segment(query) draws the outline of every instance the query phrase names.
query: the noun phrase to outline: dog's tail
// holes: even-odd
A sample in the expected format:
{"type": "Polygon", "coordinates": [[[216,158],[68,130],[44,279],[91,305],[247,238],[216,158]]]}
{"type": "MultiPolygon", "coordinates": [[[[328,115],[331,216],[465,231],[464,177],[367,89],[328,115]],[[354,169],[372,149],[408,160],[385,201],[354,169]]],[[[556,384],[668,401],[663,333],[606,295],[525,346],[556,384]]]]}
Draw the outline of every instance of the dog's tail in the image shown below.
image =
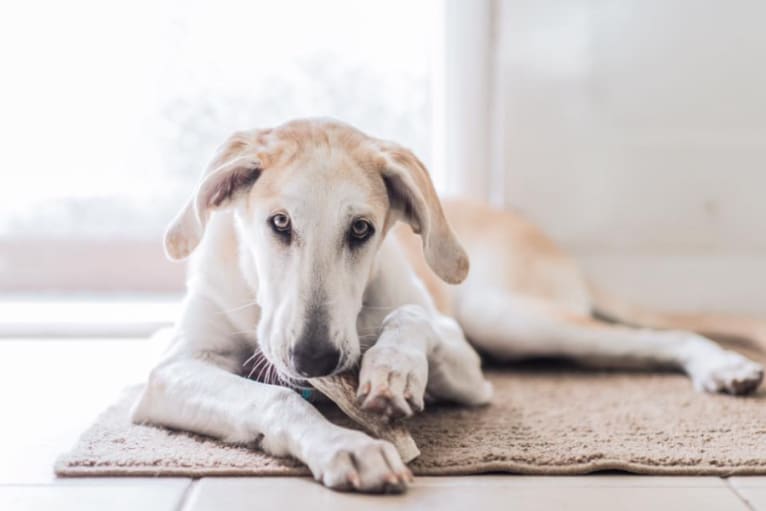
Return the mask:
{"type": "Polygon", "coordinates": [[[640,306],[621,299],[591,284],[590,292],[593,303],[594,315],[598,318],[613,322],[642,327],[661,329],[675,329],[695,332],[717,340],[732,340],[737,339],[754,341],[766,347],[766,320],[741,315],[717,313],[677,313],[661,312],[640,306]]]}

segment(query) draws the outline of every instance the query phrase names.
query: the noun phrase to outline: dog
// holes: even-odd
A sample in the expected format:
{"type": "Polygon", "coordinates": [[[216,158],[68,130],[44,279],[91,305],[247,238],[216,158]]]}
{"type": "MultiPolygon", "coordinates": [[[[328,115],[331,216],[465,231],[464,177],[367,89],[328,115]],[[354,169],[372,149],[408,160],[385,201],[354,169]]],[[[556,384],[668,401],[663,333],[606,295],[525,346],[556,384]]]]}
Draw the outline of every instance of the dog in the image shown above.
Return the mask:
{"type": "Polygon", "coordinates": [[[739,354],[725,350],[709,338],[731,336],[766,339],[766,323],[748,318],[658,314],[626,305],[590,285],[575,263],[536,227],[515,214],[470,201],[440,201],[424,165],[409,150],[331,119],[292,120],[278,128],[237,132],[221,146],[190,199],[170,225],[164,239],[166,254],[174,261],[191,257],[186,297],[167,353],[150,375],[145,389],[132,410],[132,420],[209,435],[230,443],[251,445],[275,456],[291,456],[304,462],[318,481],[333,489],[367,492],[403,492],[413,476],[390,443],[329,423],[303,394],[309,392],[306,380],[359,368],[359,406],[390,419],[405,418],[423,410],[426,398],[472,406],[489,404],[494,389],[483,376],[479,352],[503,361],[553,356],[601,368],[669,368],[684,371],[700,391],[744,394],[755,391],[763,378],[763,367],[739,354]]]}

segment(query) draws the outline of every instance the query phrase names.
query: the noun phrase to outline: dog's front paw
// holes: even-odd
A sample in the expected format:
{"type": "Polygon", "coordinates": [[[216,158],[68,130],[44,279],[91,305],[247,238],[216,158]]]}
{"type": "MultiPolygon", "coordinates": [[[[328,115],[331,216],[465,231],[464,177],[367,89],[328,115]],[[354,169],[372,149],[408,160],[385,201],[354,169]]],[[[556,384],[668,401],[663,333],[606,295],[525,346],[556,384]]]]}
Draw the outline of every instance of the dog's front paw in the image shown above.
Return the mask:
{"type": "Polygon", "coordinates": [[[364,355],[361,366],[357,396],[362,409],[381,414],[390,419],[408,417],[423,410],[425,389],[428,377],[428,362],[424,354],[415,350],[410,351],[401,346],[373,346],[364,355]]]}
{"type": "Polygon", "coordinates": [[[382,440],[376,440],[358,431],[344,430],[342,434],[335,436],[317,447],[308,460],[309,466],[316,479],[329,488],[341,491],[355,491],[371,493],[403,493],[413,478],[411,471],[406,467],[393,444],[382,440]]]}
{"type": "Polygon", "coordinates": [[[707,357],[700,361],[692,363],[688,369],[694,385],[697,390],[714,393],[721,392],[738,395],[748,394],[754,392],[760,384],[764,375],[764,370],[762,366],[737,353],[726,351],[714,357],[707,357]]]}

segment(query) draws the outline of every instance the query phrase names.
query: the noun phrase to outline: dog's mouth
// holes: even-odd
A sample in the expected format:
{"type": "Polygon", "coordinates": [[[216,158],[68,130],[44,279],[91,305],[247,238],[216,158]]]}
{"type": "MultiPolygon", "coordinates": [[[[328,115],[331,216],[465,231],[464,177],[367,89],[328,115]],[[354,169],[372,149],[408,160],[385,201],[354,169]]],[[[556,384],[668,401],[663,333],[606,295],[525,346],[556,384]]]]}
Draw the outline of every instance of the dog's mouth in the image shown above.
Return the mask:
{"type": "Polygon", "coordinates": [[[284,386],[294,388],[311,388],[306,380],[287,373],[281,369],[268,358],[261,350],[258,350],[242,364],[242,376],[261,383],[284,386]]]}

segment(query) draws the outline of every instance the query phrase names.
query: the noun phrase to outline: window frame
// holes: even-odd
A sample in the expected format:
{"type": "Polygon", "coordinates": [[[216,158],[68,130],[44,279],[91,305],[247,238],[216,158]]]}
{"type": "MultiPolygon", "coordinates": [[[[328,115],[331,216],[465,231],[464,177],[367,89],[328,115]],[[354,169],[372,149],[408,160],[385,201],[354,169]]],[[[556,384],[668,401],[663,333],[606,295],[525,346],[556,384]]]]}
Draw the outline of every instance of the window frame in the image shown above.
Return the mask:
{"type": "Polygon", "coordinates": [[[185,264],[173,263],[165,259],[161,240],[124,240],[106,239],[102,240],[20,239],[0,239],[0,289],[5,293],[58,292],[79,292],[112,293],[120,292],[177,293],[183,290],[185,278],[185,264]]]}

